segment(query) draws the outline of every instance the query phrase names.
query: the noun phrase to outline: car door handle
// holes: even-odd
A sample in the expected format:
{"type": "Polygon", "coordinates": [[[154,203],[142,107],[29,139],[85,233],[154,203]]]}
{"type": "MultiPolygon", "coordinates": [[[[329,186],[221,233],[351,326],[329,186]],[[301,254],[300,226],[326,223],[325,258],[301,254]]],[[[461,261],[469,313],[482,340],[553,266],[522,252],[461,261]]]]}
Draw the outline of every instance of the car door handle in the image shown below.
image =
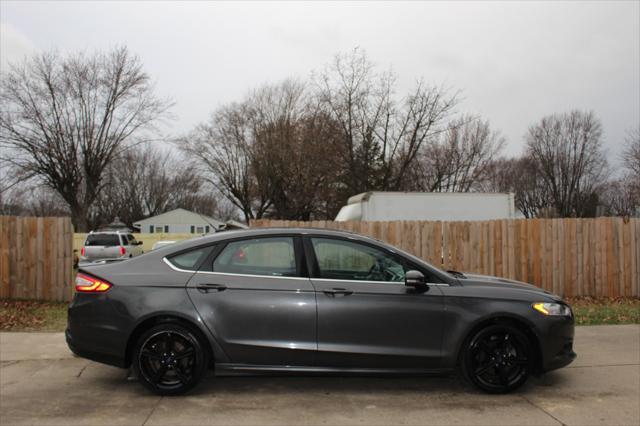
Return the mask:
{"type": "Polygon", "coordinates": [[[219,291],[217,292],[223,291],[227,289],[227,285],[221,284],[207,283],[197,284],[196,288],[200,291],[204,293],[208,293],[210,291],[219,291]]]}
{"type": "Polygon", "coordinates": [[[331,289],[327,289],[323,290],[324,293],[330,296],[341,295],[350,295],[354,293],[352,292],[354,291],[343,288],[335,288],[331,289]]]}

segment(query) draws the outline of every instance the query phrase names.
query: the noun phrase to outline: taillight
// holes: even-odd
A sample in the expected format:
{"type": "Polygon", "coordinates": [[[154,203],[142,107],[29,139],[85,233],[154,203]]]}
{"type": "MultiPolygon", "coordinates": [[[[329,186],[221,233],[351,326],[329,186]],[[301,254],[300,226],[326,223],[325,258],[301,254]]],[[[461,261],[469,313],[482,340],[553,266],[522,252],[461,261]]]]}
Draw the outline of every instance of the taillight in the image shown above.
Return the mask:
{"type": "Polygon", "coordinates": [[[81,256],[85,257],[85,247],[82,247],[81,250],[81,256]]]}
{"type": "Polygon", "coordinates": [[[77,292],[105,292],[109,290],[112,286],[110,283],[82,273],[77,273],[76,278],[75,288],[77,292]]]}
{"type": "Polygon", "coordinates": [[[125,255],[126,251],[124,247],[122,246],[120,246],[120,254],[121,256],[125,255]]]}

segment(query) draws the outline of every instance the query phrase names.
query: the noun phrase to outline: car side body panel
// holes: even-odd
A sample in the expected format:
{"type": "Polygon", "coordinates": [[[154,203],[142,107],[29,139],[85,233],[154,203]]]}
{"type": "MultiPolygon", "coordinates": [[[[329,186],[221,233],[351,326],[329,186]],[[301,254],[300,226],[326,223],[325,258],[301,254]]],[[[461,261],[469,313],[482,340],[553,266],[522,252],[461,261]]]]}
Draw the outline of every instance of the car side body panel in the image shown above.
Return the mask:
{"type": "Polygon", "coordinates": [[[113,365],[124,367],[128,365],[127,351],[131,336],[140,324],[153,318],[180,318],[197,327],[208,340],[215,358],[225,363],[228,358],[214,337],[204,325],[187,294],[186,284],[193,272],[176,272],[165,264],[152,261],[154,268],[147,268],[145,263],[150,262],[149,258],[145,259],[141,256],[125,262],[89,267],[80,271],[108,281],[114,285],[108,292],[101,294],[90,294],[76,293],[68,309],[68,317],[67,340],[73,351],[82,356],[113,365]]]}
{"type": "Polygon", "coordinates": [[[540,292],[511,288],[506,284],[495,285],[471,280],[461,280],[462,286],[441,287],[445,298],[446,312],[444,321],[448,325],[442,344],[442,367],[455,367],[459,359],[460,352],[465,341],[478,326],[496,319],[511,320],[526,327],[531,333],[531,337],[536,339],[536,344],[542,349],[539,370],[544,371],[556,368],[554,358],[557,356],[566,357],[569,362],[573,359],[570,354],[573,342],[574,324],[573,318],[545,316],[531,308],[535,301],[547,302],[556,298],[540,292]]]}
{"type": "Polygon", "coordinates": [[[368,372],[445,371],[455,367],[465,339],[480,325],[497,318],[510,318],[527,328],[540,345],[540,370],[545,371],[566,365],[576,357],[573,348],[573,317],[546,317],[530,307],[533,302],[559,302],[559,298],[532,286],[498,278],[469,275],[465,278],[454,278],[440,271],[443,282],[430,286],[422,296],[399,284],[390,293],[386,290],[390,284],[367,287],[367,283],[353,283],[353,293],[330,305],[324,290],[336,284],[302,277],[294,278],[254,276],[246,277],[181,270],[170,266],[164,259],[175,254],[201,247],[211,247],[231,239],[284,234],[333,236],[376,245],[406,258],[426,271],[435,269],[418,259],[374,239],[337,231],[305,229],[255,229],[243,231],[230,231],[176,243],[124,261],[110,264],[83,266],[81,270],[114,284],[108,292],[100,294],[76,294],[69,307],[67,337],[68,344],[78,355],[126,368],[128,346],[138,327],[156,317],[181,318],[196,327],[208,340],[216,363],[222,372],[292,371],[315,372],[368,372]],[[220,284],[226,287],[224,291],[206,294],[197,289],[199,284],[220,284]],[[339,306],[355,294],[350,306],[339,306]],[[438,337],[441,343],[435,347],[433,343],[438,337]],[[405,315],[397,314],[406,307],[405,315]],[[323,341],[326,332],[331,338],[323,341]],[[316,297],[326,297],[318,303],[316,297]]]}
{"type": "Polygon", "coordinates": [[[316,340],[316,303],[314,290],[308,278],[281,277],[222,274],[211,272],[197,272],[190,280],[187,287],[189,296],[205,324],[223,347],[232,362],[244,364],[259,364],[312,365],[317,347],[316,340]],[[207,285],[220,287],[208,289],[207,285]]]}
{"type": "Polygon", "coordinates": [[[359,368],[389,368],[401,366],[405,368],[440,368],[441,343],[444,326],[443,320],[444,308],[443,297],[439,286],[431,286],[419,291],[396,282],[362,282],[318,279],[314,277],[312,281],[317,291],[316,295],[318,302],[318,364],[324,366],[359,368]],[[335,288],[344,289],[352,293],[344,295],[330,293],[335,288]]]}

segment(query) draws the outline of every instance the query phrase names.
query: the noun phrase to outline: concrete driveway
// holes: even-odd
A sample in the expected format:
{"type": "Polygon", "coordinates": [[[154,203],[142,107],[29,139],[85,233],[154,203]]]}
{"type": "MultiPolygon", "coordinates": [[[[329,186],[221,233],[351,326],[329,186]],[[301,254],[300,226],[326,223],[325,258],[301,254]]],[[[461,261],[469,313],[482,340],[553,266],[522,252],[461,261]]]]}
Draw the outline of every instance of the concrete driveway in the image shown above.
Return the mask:
{"type": "Polygon", "coordinates": [[[133,380],[128,380],[126,371],[73,357],[66,348],[62,333],[0,333],[0,424],[114,425],[277,424],[384,424],[583,425],[640,425],[640,325],[577,327],[576,350],[579,357],[571,366],[531,381],[518,393],[495,396],[479,393],[465,385],[459,378],[391,377],[245,377],[211,378],[189,396],[169,398],[151,395],[133,380]]]}

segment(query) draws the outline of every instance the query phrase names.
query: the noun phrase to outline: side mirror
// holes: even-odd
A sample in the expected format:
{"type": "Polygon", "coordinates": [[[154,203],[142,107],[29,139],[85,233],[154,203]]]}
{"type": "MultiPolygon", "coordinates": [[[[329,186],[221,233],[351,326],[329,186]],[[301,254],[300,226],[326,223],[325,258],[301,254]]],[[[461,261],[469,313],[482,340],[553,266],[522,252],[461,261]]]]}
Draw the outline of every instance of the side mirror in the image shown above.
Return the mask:
{"type": "Polygon", "coordinates": [[[415,270],[411,270],[406,272],[405,277],[405,285],[411,287],[420,288],[426,286],[426,281],[424,275],[419,271],[415,270]]]}

